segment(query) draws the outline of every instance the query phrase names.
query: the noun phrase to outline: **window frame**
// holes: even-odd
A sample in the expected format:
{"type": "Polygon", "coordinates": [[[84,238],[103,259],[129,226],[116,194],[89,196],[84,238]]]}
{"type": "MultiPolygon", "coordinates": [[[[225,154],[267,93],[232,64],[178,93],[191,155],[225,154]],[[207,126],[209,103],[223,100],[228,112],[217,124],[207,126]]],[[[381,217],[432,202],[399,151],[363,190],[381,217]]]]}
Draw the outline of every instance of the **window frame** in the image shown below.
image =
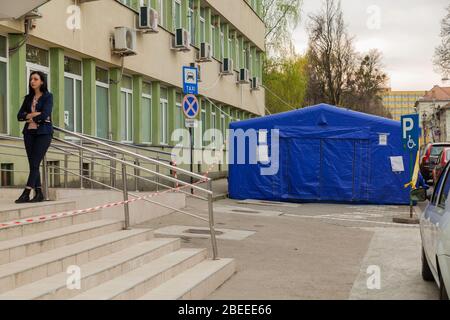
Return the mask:
{"type": "Polygon", "coordinates": [[[83,126],[84,115],[83,94],[84,96],[83,87],[83,72],[82,61],[66,55],[66,57],[71,58],[69,59],[75,60],[81,63],[81,75],[79,75],[64,71],[64,78],[68,78],[73,80],[74,104],[74,132],[83,134],[84,129],[83,126]],[[76,81],[80,81],[81,83],[81,103],[80,107],[81,111],[81,132],[77,132],[77,114],[76,105],[77,101],[76,88],[76,81]]]}
{"type": "MultiPolygon", "coordinates": [[[[127,88],[124,88],[121,84],[120,92],[122,97],[122,93],[126,93],[126,99],[125,104],[126,102],[125,111],[125,123],[126,125],[125,130],[125,134],[126,136],[124,141],[122,136],[121,137],[121,143],[128,144],[132,144],[133,142],[134,135],[133,134],[134,120],[133,107],[133,83],[131,80],[131,84],[132,88],[131,89],[127,88]],[[128,136],[128,125],[129,121],[128,117],[130,105],[128,104],[129,100],[128,101],[129,96],[127,95],[131,95],[131,126],[132,124],[131,131],[131,137],[128,136]]],[[[122,76],[125,77],[131,78],[130,76],[124,75],[122,76]]],[[[122,98],[121,100],[120,98],[121,102],[122,103],[122,98]]],[[[122,131],[120,134],[122,135],[122,131]]],[[[122,109],[122,104],[121,106],[122,109]]]]}
{"type": "MultiPolygon", "coordinates": [[[[153,97],[153,92],[150,94],[142,92],[141,99],[149,99],[150,101],[150,141],[147,141],[143,140],[143,143],[146,144],[151,145],[153,140],[152,126],[153,118],[153,110],[152,106],[153,104],[153,100],[152,95],[153,97]]],[[[144,81],[144,83],[150,85],[151,87],[151,82],[149,81],[144,81]]]]}
{"type": "MultiPolygon", "coordinates": [[[[9,85],[10,83],[9,78],[10,74],[9,69],[9,43],[8,36],[4,34],[0,33],[0,36],[5,38],[6,48],[5,46],[6,52],[6,57],[1,57],[0,55],[0,62],[5,63],[6,65],[6,118],[6,132],[2,133],[3,132],[0,132],[0,136],[10,135],[10,117],[9,98],[10,100],[9,91],[9,85]]],[[[28,83],[26,87],[27,89],[28,87],[28,83]]]]}
{"type": "MultiPolygon", "coordinates": [[[[168,97],[164,99],[160,93],[160,99],[159,104],[160,112],[161,126],[160,128],[161,132],[159,142],[161,146],[168,146],[169,144],[168,132],[169,126],[168,120],[169,116],[168,112],[169,110],[169,101],[168,97]],[[165,137],[166,141],[163,141],[165,137]]],[[[167,94],[168,92],[168,88],[164,87],[160,87],[160,91],[165,90],[167,90],[167,94]]]]}
{"type": "MultiPolygon", "coordinates": [[[[110,99],[110,84],[99,81],[98,82],[97,79],[95,84],[97,90],[97,86],[100,87],[104,88],[108,90],[108,125],[107,132],[108,130],[107,137],[108,141],[110,139],[111,127],[111,120],[110,99]]],[[[96,101],[95,115],[96,113],[95,130],[96,135],[98,138],[98,125],[97,121],[98,117],[98,112],[97,103],[96,101]]],[[[97,66],[95,67],[103,70],[107,72],[108,76],[107,78],[109,79],[109,69],[100,67],[101,66],[97,66]]]]}
{"type": "Polygon", "coordinates": [[[24,46],[28,45],[47,51],[49,66],[45,66],[26,61],[26,57],[25,55],[26,75],[26,92],[28,95],[29,81],[30,75],[32,71],[39,71],[45,73],[47,77],[48,90],[51,91],[51,76],[50,71],[51,67],[50,60],[50,55],[49,48],[29,43],[28,43],[24,46]]]}
{"type": "MultiPolygon", "coordinates": [[[[438,180],[439,181],[435,184],[440,187],[438,188],[437,187],[434,191],[431,201],[430,201],[433,206],[442,208],[440,205],[441,194],[448,176],[449,176],[449,172],[450,162],[449,162],[444,169],[443,173],[438,180]],[[439,186],[440,185],[439,184],[442,180],[442,184],[439,186]]],[[[445,208],[445,203],[444,206],[445,208]]]]}

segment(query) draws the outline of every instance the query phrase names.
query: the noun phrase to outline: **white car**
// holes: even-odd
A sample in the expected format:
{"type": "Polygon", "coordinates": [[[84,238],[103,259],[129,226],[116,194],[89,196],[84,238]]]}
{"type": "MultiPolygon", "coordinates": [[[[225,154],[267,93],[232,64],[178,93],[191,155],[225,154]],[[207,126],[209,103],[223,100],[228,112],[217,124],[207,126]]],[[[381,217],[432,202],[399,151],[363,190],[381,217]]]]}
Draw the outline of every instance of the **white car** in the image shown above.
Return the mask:
{"type": "MultiPolygon", "coordinates": [[[[437,183],[429,204],[423,214],[420,220],[420,226],[422,242],[422,276],[425,281],[436,281],[440,289],[440,298],[448,301],[450,293],[450,194],[450,162],[444,169],[437,183]]],[[[417,200],[426,200],[427,198],[425,190],[420,189],[416,190],[417,200]]]]}

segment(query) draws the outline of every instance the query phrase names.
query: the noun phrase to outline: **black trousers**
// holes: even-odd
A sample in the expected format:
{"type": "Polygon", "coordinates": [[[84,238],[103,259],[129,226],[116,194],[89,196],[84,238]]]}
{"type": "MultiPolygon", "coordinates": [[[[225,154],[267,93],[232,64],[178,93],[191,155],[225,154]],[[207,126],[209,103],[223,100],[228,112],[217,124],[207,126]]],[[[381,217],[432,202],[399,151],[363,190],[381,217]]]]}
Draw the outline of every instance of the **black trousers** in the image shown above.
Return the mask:
{"type": "Polygon", "coordinates": [[[52,135],[47,134],[43,135],[40,135],[32,133],[24,133],[24,141],[29,163],[29,169],[30,171],[27,184],[27,187],[34,188],[41,188],[40,165],[47,151],[50,146],[52,139],[52,135]]]}

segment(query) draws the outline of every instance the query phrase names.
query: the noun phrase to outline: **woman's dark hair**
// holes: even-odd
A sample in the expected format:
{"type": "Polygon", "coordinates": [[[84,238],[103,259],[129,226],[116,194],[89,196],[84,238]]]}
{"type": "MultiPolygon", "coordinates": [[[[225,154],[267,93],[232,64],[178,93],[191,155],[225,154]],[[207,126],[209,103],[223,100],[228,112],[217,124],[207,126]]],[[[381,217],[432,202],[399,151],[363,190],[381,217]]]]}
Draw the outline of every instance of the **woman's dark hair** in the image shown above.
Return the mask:
{"type": "Polygon", "coordinates": [[[43,72],[39,71],[34,71],[30,73],[29,81],[28,82],[28,86],[29,88],[27,97],[34,97],[35,93],[34,89],[32,88],[30,84],[31,80],[31,77],[36,74],[39,75],[39,76],[43,83],[40,88],[40,91],[44,94],[46,94],[48,92],[48,88],[47,77],[43,72]]]}

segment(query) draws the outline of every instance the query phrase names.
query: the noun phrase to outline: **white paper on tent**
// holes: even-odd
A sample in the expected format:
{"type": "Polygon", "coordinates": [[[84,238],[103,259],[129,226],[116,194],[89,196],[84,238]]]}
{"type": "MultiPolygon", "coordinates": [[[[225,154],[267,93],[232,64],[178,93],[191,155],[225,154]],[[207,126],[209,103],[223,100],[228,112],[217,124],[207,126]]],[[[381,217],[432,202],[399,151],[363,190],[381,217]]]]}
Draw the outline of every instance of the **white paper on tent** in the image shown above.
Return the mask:
{"type": "Polygon", "coordinates": [[[397,156],[395,157],[390,157],[392,169],[393,172],[404,172],[405,170],[404,166],[403,157],[401,156],[397,156]]]}
{"type": "Polygon", "coordinates": [[[388,144],[388,134],[379,134],[379,145],[382,146],[387,146],[388,144]]]}
{"type": "Polygon", "coordinates": [[[268,163],[270,161],[269,158],[268,145],[261,145],[257,147],[258,151],[258,162],[264,163],[268,163]]]}

